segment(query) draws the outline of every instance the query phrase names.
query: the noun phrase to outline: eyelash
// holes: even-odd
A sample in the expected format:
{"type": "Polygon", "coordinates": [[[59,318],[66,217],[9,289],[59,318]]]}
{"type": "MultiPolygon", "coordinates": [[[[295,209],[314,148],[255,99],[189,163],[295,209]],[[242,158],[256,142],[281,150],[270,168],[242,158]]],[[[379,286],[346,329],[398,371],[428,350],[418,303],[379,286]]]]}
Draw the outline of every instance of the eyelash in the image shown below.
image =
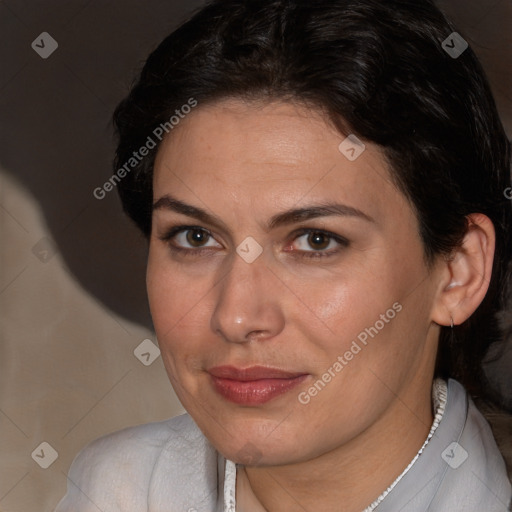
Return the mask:
{"type": "MultiPolygon", "coordinates": [[[[204,252],[209,250],[209,247],[194,249],[188,249],[174,245],[170,243],[173,238],[181,232],[192,231],[200,231],[213,238],[211,232],[203,227],[197,226],[182,225],[170,229],[167,233],[160,237],[160,240],[167,243],[172,251],[192,256],[199,256],[204,252]]],[[[319,229],[309,228],[302,228],[293,233],[293,241],[307,234],[317,233],[326,236],[328,239],[336,241],[343,249],[349,245],[348,240],[331,232],[319,229]]],[[[317,259],[336,255],[340,250],[340,248],[328,251],[293,251],[299,253],[298,256],[302,258],[317,259]]]]}

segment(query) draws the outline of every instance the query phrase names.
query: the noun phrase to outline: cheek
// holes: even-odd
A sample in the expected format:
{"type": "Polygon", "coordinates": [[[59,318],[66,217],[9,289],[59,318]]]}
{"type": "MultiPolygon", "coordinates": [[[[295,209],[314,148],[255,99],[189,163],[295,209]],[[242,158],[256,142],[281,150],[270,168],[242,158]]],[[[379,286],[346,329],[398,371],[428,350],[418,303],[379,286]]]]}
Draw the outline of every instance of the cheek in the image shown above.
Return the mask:
{"type": "Polygon", "coordinates": [[[148,298],[154,327],[165,365],[169,374],[181,375],[180,379],[185,379],[184,371],[195,372],[200,369],[208,348],[212,346],[212,334],[210,329],[216,280],[213,272],[203,273],[191,272],[170,261],[164,251],[150,250],[146,280],[148,298]]]}
{"type": "Polygon", "coordinates": [[[423,296],[422,285],[411,295],[411,289],[417,288],[422,278],[420,265],[413,266],[409,261],[396,261],[392,256],[361,267],[354,262],[350,271],[333,274],[318,281],[311,280],[294,289],[300,301],[288,308],[288,316],[307,340],[311,348],[316,345],[313,353],[316,357],[314,367],[322,371],[336,362],[338,356],[346,356],[347,364],[359,375],[366,372],[369,364],[372,368],[391,368],[401,359],[413,357],[415,348],[421,351],[421,344],[414,344],[410,334],[419,329],[420,325],[427,325],[425,309],[426,304],[418,304],[418,297],[423,296]]]}
{"type": "Polygon", "coordinates": [[[150,249],[146,277],[146,286],[151,313],[156,330],[167,334],[179,323],[186,322],[189,316],[193,316],[201,306],[201,298],[207,293],[203,290],[204,280],[195,279],[183,271],[178,265],[172,264],[165,252],[159,248],[150,249]]]}
{"type": "Polygon", "coordinates": [[[194,305],[198,301],[193,299],[196,295],[190,281],[183,278],[183,274],[170,266],[158,252],[150,250],[146,278],[147,292],[151,314],[155,331],[164,361],[179,354],[179,359],[183,358],[183,353],[191,343],[184,343],[188,336],[183,332],[189,316],[194,316],[194,305]]]}
{"type": "Polygon", "coordinates": [[[323,339],[335,348],[343,348],[343,344],[349,341],[363,329],[373,324],[379,319],[379,315],[386,312],[397,299],[396,279],[390,275],[389,269],[382,266],[378,267],[377,262],[371,265],[364,265],[359,261],[351,260],[335,271],[311,273],[297,280],[296,275],[286,283],[288,289],[294,293],[287,295],[293,298],[287,305],[287,316],[292,322],[302,327],[303,332],[311,334],[310,339],[323,339]],[[326,340],[332,340],[331,344],[326,340]]]}

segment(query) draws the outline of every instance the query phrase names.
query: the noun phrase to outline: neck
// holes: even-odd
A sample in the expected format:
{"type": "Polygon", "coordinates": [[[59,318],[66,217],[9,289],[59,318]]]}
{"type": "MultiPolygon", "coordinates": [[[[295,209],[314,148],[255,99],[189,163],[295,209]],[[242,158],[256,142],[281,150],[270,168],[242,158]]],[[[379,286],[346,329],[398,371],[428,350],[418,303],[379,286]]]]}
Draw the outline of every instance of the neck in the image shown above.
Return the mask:
{"type": "Polygon", "coordinates": [[[341,503],[344,512],[359,512],[371,503],[398,478],[422,446],[430,430],[433,420],[430,388],[420,392],[414,388],[395,399],[391,407],[369,428],[347,443],[314,459],[290,465],[266,467],[246,467],[241,476],[250,487],[255,498],[267,512],[303,512],[307,510],[322,510],[326,512],[339,512],[341,503]]]}

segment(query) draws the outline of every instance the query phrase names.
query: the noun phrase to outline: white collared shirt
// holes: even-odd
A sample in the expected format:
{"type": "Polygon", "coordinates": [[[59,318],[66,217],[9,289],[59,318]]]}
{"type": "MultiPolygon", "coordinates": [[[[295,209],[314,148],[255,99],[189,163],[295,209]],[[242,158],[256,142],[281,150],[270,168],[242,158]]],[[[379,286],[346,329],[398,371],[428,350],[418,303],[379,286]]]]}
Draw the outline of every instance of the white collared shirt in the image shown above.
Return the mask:
{"type": "MultiPolygon", "coordinates": [[[[236,465],[219,454],[205,437],[189,415],[185,414],[165,421],[131,427],[97,439],[84,448],[74,460],[68,475],[68,491],[54,512],[178,512],[242,512],[237,506],[236,465]]],[[[506,473],[505,465],[487,422],[459,383],[450,378],[446,388],[434,386],[434,395],[437,399],[436,416],[431,431],[422,448],[396,481],[366,510],[382,512],[506,512],[510,510],[512,487],[506,473]],[[442,398],[443,388],[446,398],[442,398]]]]}

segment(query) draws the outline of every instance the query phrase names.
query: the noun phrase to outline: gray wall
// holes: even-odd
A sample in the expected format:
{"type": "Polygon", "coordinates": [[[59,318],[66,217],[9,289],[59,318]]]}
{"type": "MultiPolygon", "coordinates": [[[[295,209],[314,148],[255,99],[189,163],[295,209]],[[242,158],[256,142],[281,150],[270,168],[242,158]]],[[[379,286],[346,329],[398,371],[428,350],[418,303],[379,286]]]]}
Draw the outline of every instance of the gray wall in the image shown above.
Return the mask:
{"type": "MultiPolygon", "coordinates": [[[[145,243],[121,212],[115,190],[99,201],[91,192],[110,176],[113,142],[110,121],[113,108],[126,93],[134,75],[151,49],[201,1],[46,0],[42,1],[6,0],[0,2],[2,45],[0,49],[0,240],[0,512],[50,512],[65,491],[67,470],[78,450],[95,437],[130,425],[160,420],[183,412],[171,388],[159,357],[146,367],[133,352],[145,338],[154,342],[144,288],[145,243]],[[58,42],[57,50],[44,60],[30,45],[45,31],[58,42]],[[48,469],[41,468],[52,460],[52,452],[45,442],[59,454],[48,469]]],[[[479,54],[489,74],[508,133],[512,135],[512,40],[512,1],[445,1],[441,3],[464,30],[470,44],[479,54]]],[[[49,51],[50,43],[47,39],[38,52],[49,51]]]]}

